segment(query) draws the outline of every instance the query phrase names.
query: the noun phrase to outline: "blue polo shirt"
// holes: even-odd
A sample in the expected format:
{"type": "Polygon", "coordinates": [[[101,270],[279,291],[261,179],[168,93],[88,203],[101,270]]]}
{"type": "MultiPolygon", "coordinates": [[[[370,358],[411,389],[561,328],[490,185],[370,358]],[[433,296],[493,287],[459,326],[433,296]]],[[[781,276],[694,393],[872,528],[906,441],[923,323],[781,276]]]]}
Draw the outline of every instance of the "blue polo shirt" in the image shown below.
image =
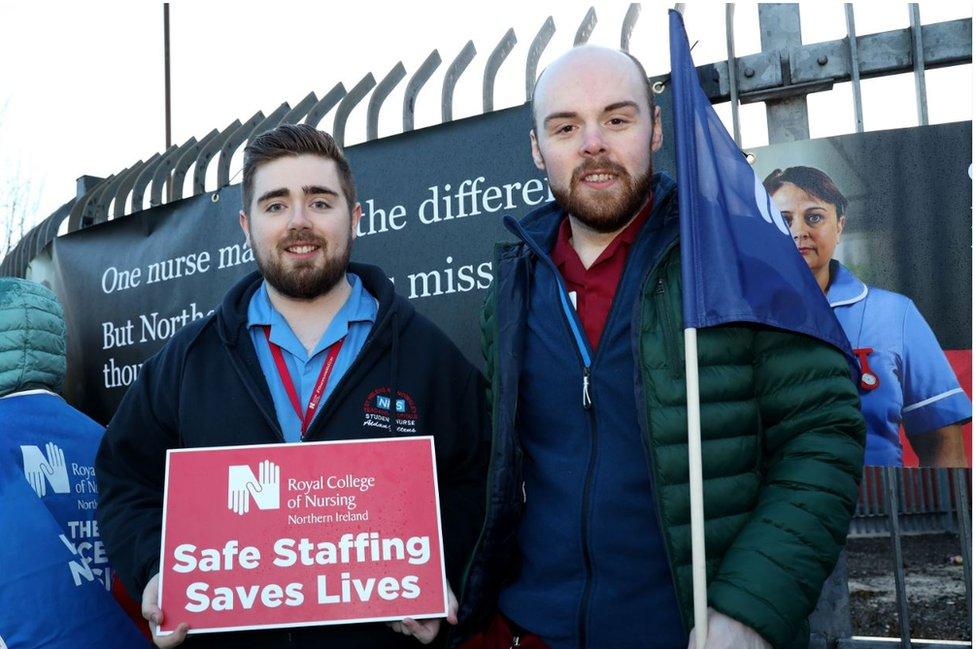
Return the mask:
{"type": "Polygon", "coordinates": [[[360,352],[371,330],[377,316],[378,302],[363,286],[359,277],[348,272],[346,278],[352,289],[347,300],[339,310],[311,353],[307,352],[285,319],[272,305],[264,281],[250,300],[247,315],[247,326],[272,396],[278,421],[286,441],[297,442],[301,440],[301,420],[295,411],[276,367],[263,327],[270,324],[270,341],[280,347],[302,408],[306,408],[331,346],[344,337],[346,337],[326,386],[320,404],[324,404],[334,389],[360,352]]]}
{"type": "Polygon", "coordinates": [[[879,378],[878,388],[868,391],[860,389],[861,406],[868,428],[865,464],[873,466],[902,466],[902,451],[899,436],[899,425],[903,425],[908,437],[971,419],[972,407],[933,332],[912,301],[903,295],[866,285],[841,263],[833,262],[833,279],[827,293],[827,298],[854,349],[872,348],[867,358],[871,371],[879,378]]]}

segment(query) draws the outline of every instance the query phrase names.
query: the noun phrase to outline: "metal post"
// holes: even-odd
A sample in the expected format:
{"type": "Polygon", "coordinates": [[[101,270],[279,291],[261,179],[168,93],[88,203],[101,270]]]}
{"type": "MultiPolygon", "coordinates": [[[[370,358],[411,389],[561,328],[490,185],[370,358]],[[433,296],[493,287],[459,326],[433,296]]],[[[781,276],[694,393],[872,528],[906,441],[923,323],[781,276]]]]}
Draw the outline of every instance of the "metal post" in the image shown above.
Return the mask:
{"type": "MultiPolygon", "coordinates": [[[[164,25],[164,82],[165,88],[164,92],[165,96],[165,148],[169,149],[172,144],[171,119],[171,88],[170,65],[169,12],[169,2],[163,3],[164,25]]],[[[168,173],[166,182],[167,194],[167,200],[171,202],[173,194],[172,177],[168,173]]]]}
{"type": "Polygon", "coordinates": [[[947,532],[951,532],[957,529],[953,517],[953,506],[951,502],[950,477],[950,469],[940,468],[936,470],[937,486],[938,509],[942,522],[940,531],[947,532]]]}
{"type": "Polygon", "coordinates": [[[457,82],[470,63],[474,58],[476,54],[476,49],[473,41],[469,40],[464,47],[455,58],[446,70],[442,85],[441,117],[443,124],[452,121],[453,94],[457,82]]]}
{"type": "Polygon", "coordinates": [[[741,148],[741,134],[740,130],[737,73],[735,54],[733,22],[735,3],[726,3],[727,59],[731,106],[733,122],[733,135],[736,145],[741,148]]]}
{"type": "Polygon", "coordinates": [[[164,92],[165,96],[165,148],[168,149],[172,145],[171,126],[171,95],[170,72],[170,50],[169,27],[169,3],[164,1],[163,6],[164,38],[164,82],[165,88],[164,92]]]}
{"type": "Polygon", "coordinates": [[[640,13],[641,7],[640,3],[631,3],[629,7],[622,25],[620,47],[621,51],[629,52],[630,40],[634,26],[640,13]]]}
{"type": "Polygon", "coordinates": [[[895,571],[896,609],[897,609],[902,649],[911,649],[911,642],[908,605],[905,587],[905,578],[903,565],[899,522],[898,481],[897,467],[885,467],[882,471],[885,495],[891,533],[890,537],[895,571]]]}
{"type": "Polygon", "coordinates": [[[972,608],[971,559],[971,536],[970,513],[966,475],[966,469],[951,469],[955,490],[956,511],[959,535],[962,551],[968,618],[971,622],[973,613],[972,608]]]}
{"type": "Polygon", "coordinates": [[[928,125],[927,98],[924,69],[924,53],[922,39],[922,31],[917,3],[910,3],[909,8],[911,27],[912,56],[913,60],[919,125],[928,125]]]}
{"type": "Polygon", "coordinates": [[[434,49],[428,56],[407,83],[403,99],[402,116],[402,131],[405,133],[414,130],[414,117],[416,100],[420,90],[440,64],[441,60],[438,50],[434,49]]]}
{"type": "MultiPolygon", "coordinates": [[[[790,61],[789,48],[801,46],[800,18],[798,5],[794,3],[760,3],[758,7],[759,16],[761,45],[763,52],[779,50],[781,68],[784,74],[783,85],[790,85],[790,61]]],[[[785,99],[766,100],[766,108],[770,144],[809,139],[809,125],[806,96],[799,96],[785,99]]]]}
{"type": "Polygon", "coordinates": [[[855,112],[855,122],[856,132],[860,133],[864,131],[863,118],[863,110],[861,93],[860,72],[860,64],[859,60],[857,39],[855,27],[853,7],[852,3],[845,3],[845,12],[850,56],[852,89],[855,112]]]}
{"type": "Polygon", "coordinates": [[[597,23],[597,18],[594,6],[590,7],[578,28],[574,40],[574,47],[587,43],[597,23]]]}
{"type": "Polygon", "coordinates": [[[512,50],[517,42],[516,36],[513,28],[509,28],[490,55],[484,69],[482,89],[483,105],[482,113],[489,113],[493,111],[493,99],[494,85],[497,73],[502,63],[512,50]]]}
{"type": "Polygon", "coordinates": [[[532,100],[537,74],[537,67],[543,51],[546,47],[554,34],[556,29],[552,16],[549,16],[540,28],[530,45],[526,60],[525,85],[525,98],[527,102],[532,100]]]}

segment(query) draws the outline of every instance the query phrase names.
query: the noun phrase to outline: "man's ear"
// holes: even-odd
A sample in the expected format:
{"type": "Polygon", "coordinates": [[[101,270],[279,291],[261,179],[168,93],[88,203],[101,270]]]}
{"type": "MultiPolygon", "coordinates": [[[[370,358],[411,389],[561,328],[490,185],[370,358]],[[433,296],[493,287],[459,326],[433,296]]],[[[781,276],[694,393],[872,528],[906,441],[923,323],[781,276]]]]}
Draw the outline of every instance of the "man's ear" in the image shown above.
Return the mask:
{"type": "Polygon", "coordinates": [[[652,152],[657,152],[661,147],[663,143],[663,134],[661,112],[660,106],[655,106],[652,123],[653,133],[652,131],[651,148],[652,152]]]}
{"type": "Polygon", "coordinates": [[[239,214],[239,222],[240,226],[244,233],[247,246],[251,246],[251,242],[250,238],[249,229],[248,217],[242,209],[239,214]]]}
{"type": "Polygon", "coordinates": [[[351,238],[355,240],[358,230],[358,226],[362,216],[362,209],[361,205],[358,201],[354,206],[351,212],[351,238]]]}
{"type": "Polygon", "coordinates": [[[546,171],[545,162],[540,150],[534,128],[530,130],[529,134],[530,138],[532,158],[535,165],[540,171],[546,171]]]}

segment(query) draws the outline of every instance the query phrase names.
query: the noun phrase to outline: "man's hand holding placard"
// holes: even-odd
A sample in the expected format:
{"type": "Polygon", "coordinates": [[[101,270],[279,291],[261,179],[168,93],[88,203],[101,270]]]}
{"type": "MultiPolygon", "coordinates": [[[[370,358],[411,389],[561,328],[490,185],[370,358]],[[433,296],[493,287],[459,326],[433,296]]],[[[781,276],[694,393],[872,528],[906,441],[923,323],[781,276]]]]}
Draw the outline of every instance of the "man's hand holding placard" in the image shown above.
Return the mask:
{"type": "Polygon", "coordinates": [[[184,622],[179,624],[173,633],[166,635],[158,635],[159,626],[163,620],[163,614],[158,605],[159,573],[156,573],[150,580],[144,590],[142,598],[142,616],[149,622],[154,642],[157,647],[164,648],[175,647],[185,640],[190,626],[184,622]]]}

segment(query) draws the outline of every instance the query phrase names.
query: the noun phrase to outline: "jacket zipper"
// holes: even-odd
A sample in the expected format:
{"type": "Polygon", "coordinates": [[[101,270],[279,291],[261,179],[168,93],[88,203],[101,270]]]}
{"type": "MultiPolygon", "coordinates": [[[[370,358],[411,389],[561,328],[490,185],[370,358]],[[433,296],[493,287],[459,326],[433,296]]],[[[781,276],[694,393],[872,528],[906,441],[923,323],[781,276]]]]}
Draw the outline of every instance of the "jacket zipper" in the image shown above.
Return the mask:
{"type": "MultiPolygon", "coordinates": [[[[590,406],[587,410],[587,419],[590,433],[591,449],[584,484],[582,503],[581,530],[580,534],[582,555],[586,578],[578,612],[579,640],[578,646],[582,649],[587,649],[587,628],[586,621],[592,589],[592,577],[593,567],[588,545],[589,528],[590,494],[593,473],[595,469],[597,451],[598,431],[595,420],[595,413],[590,406]]],[[[590,373],[587,368],[586,375],[590,373]]]]}
{"type": "Polygon", "coordinates": [[[591,374],[589,366],[583,366],[583,406],[584,410],[590,410],[592,407],[592,401],[590,393],[590,378],[591,374]]]}
{"type": "Polygon", "coordinates": [[[674,327],[674,322],[670,311],[666,287],[666,283],[664,278],[659,278],[656,283],[655,296],[659,308],[664,314],[664,327],[665,349],[666,357],[670,376],[674,379],[680,378],[680,363],[678,357],[678,347],[677,342],[674,338],[672,331],[674,327]]]}
{"type": "MultiPolygon", "coordinates": [[[[271,429],[276,435],[281,443],[286,442],[276,417],[269,417],[266,407],[266,403],[255,390],[246,369],[242,369],[239,365],[243,360],[239,358],[227,349],[229,358],[231,359],[231,364],[248,393],[267,421],[271,423],[271,429]]],[[[274,405],[272,401],[271,413],[274,413],[274,405]]]]}
{"type": "MultiPolygon", "coordinates": [[[[637,404],[638,410],[638,421],[642,428],[642,438],[649,466],[649,476],[655,501],[655,513],[661,536],[671,579],[676,591],[678,584],[675,573],[671,548],[665,530],[661,513],[661,506],[656,478],[656,465],[651,444],[649,423],[647,419],[646,406],[644,402],[644,382],[641,378],[640,389],[641,401],[637,404]]],[[[648,282],[654,273],[656,267],[650,270],[641,287],[640,296],[645,294],[648,282]]],[[[675,240],[663,252],[660,259],[664,261],[678,244],[675,240]]],[[[686,631],[690,631],[691,625],[688,619],[684,619],[684,613],[679,600],[678,605],[679,612],[682,616],[686,631]]],[[[640,336],[640,328],[638,331],[635,335],[640,336]]],[[[639,353],[640,347],[638,342],[637,348],[639,353]]]]}

